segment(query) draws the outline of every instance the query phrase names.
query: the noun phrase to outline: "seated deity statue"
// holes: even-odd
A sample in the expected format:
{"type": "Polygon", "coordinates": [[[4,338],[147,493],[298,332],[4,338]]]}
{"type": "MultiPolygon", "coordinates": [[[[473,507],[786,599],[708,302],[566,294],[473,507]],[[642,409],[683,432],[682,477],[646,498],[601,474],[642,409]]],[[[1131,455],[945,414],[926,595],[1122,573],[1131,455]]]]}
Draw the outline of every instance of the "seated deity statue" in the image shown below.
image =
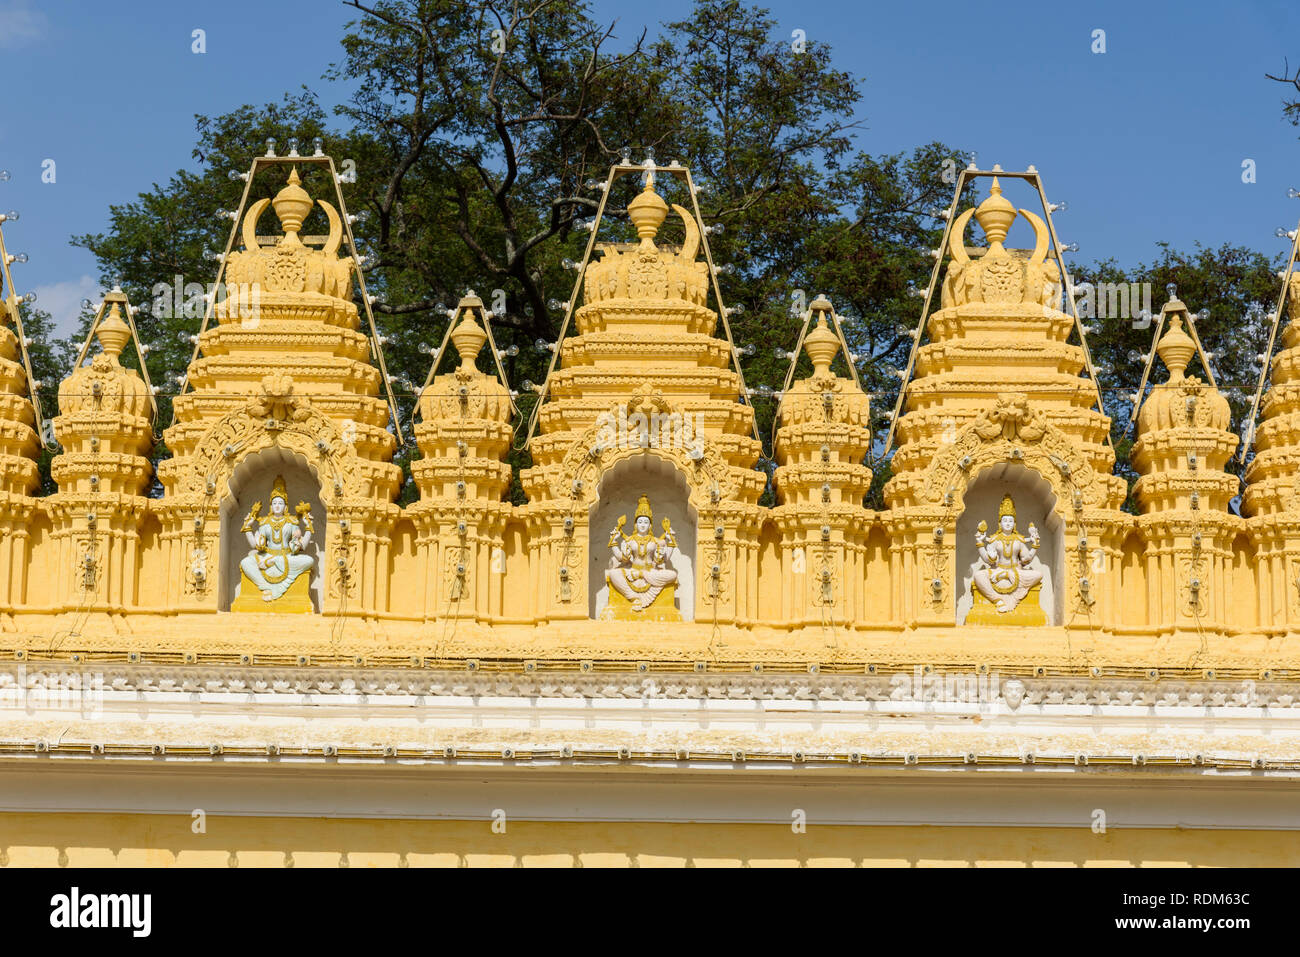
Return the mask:
{"type": "MultiPolygon", "coordinates": [[[[269,515],[261,515],[261,502],[254,503],[242,527],[251,550],[239,563],[243,581],[233,610],[249,610],[256,607],[252,602],[252,595],[245,594],[250,585],[260,593],[261,601],[267,605],[278,603],[290,592],[290,588],[301,579],[301,584],[295,591],[299,606],[306,597],[306,609],[297,606],[291,610],[310,610],[310,598],[306,596],[315,559],[303,551],[310,543],[314,531],[309,504],[301,501],[296,509],[296,516],[287,512],[288,497],[283,476],[278,476],[272,486],[269,515]]],[[[281,610],[275,607],[262,610],[281,610]]]]}
{"type": "Polygon", "coordinates": [[[972,603],[965,620],[966,624],[1046,624],[1046,618],[1037,600],[1046,571],[1037,557],[1041,541],[1036,527],[1030,522],[1026,537],[1018,534],[1014,501],[1009,494],[1002,498],[998,519],[999,528],[989,536],[987,522],[979,522],[975,537],[978,559],[971,567],[972,603]]]}
{"type": "Polygon", "coordinates": [[[657,537],[651,533],[653,515],[647,496],[641,495],[635,515],[633,535],[624,534],[627,515],[621,516],[610,536],[608,546],[611,552],[609,567],[605,575],[610,591],[610,603],[602,617],[620,619],[682,620],[673,603],[678,573],[669,563],[677,544],[669,519],[662,520],[663,534],[657,537]]]}

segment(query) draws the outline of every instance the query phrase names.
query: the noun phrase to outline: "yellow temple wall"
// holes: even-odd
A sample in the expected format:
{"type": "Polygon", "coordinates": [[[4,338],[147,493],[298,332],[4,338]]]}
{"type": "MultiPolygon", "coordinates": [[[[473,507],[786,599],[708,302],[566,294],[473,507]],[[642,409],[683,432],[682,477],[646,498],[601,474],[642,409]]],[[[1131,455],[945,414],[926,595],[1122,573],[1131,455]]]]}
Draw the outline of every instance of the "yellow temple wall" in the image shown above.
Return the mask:
{"type": "MultiPolygon", "coordinates": [[[[927,519],[861,509],[861,519],[823,545],[802,523],[776,517],[730,524],[720,544],[707,517],[697,530],[695,618],[744,628],[789,630],[825,624],[867,633],[954,625],[954,582],[960,583],[955,513],[945,516],[941,541],[927,519]],[[823,548],[830,547],[833,601],[824,617],[817,600],[823,548]],[[724,581],[715,604],[710,567],[720,564],[724,581]],[[936,602],[929,585],[938,576],[943,593],[936,602]]],[[[1090,530],[1087,563],[1094,601],[1090,614],[1080,605],[1075,584],[1080,559],[1077,533],[1066,535],[1065,613],[1062,625],[1135,636],[1197,630],[1222,635],[1283,633],[1300,623],[1300,596],[1295,581],[1300,559],[1260,521],[1217,515],[1218,530],[1207,527],[1196,568],[1203,581],[1199,614],[1188,608],[1189,542],[1152,531],[1136,516],[1105,534],[1090,530]]],[[[455,557],[455,533],[424,537],[414,509],[398,510],[390,531],[353,531],[355,591],[344,613],[400,622],[436,622],[451,617],[504,624],[587,619],[587,590],[602,584],[586,580],[588,517],[577,517],[571,541],[529,506],[495,505],[503,514],[474,536],[463,599],[451,602],[446,564],[455,557]],[[563,560],[573,569],[569,600],[563,602],[558,570],[563,560]]],[[[26,616],[122,609],[128,616],[182,610],[203,615],[218,613],[216,527],[197,533],[169,518],[166,504],[146,508],[135,531],[101,527],[99,580],[93,597],[82,588],[75,533],[54,529],[45,502],[36,498],[22,534],[5,535],[6,577],[18,632],[26,616]],[[209,585],[197,591],[186,573],[199,540],[208,551],[209,585]]],[[[328,581],[338,554],[333,520],[319,573],[328,581]]],[[[341,607],[326,587],[326,613],[341,607]]]]}
{"type": "Polygon", "coordinates": [[[492,821],[347,819],[292,817],[206,817],[204,833],[193,833],[190,815],[0,813],[0,862],[9,867],[168,867],[396,867],[400,866],[483,867],[765,867],[772,866],[845,867],[876,866],[921,867],[1023,866],[1028,867],[1221,867],[1294,866],[1300,863],[1300,831],[1114,828],[1101,835],[1086,828],[809,825],[805,833],[794,833],[789,824],[509,821],[504,834],[493,831],[492,821]]]}

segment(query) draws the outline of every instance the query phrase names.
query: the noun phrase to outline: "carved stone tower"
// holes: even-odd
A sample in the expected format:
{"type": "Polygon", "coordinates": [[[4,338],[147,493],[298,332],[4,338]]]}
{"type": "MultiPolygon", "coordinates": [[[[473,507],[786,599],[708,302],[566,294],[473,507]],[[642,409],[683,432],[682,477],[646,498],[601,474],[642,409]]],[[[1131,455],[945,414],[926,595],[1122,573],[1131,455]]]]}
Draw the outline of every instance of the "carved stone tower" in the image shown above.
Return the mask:
{"type": "Polygon", "coordinates": [[[513,406],[508,389],[493,375],[482,373],[474,364],[488,338],[480,321],[486,322],[483,301],[471,293],[460,301],[450,338],[459,355],[460,365],[454,371],[436,376],[420,397],[418,405],[421,420],[414,429],[423,458],[412,463],[412,471],[422,498],[407,510],[416,523],[416,541],[424,572],[421,590],[424,618],[492,620],[503,615],[506,549],[515,550],[516,542],[507,538],[506,525],[512,508],[502,500],[510,485],[511,469],[503,460],[511,442],[513,406]]]}
{"type": "Polygon", "coordinates": [[[782,398],[774,445],[779,466],[774,475],[778,501],[774,514],[781,537],[782,619],[802,624],[840,624],[869,615],[865,600],[866,568],[864,550],[872,516],[862,505],[873,475],[862,462],[871,444],[870,399],[853,380],[837,376],[830,367],[842,347],[826,321],[833,308],[828,300],[820,296],[809,305],[818,322],[802,344],[813,364],[813,375],[795,382],[782,398]]]}
{"type": "MultiPolygon", "coordinates": [[[[391,459],[397,439],[387,426],[390,411],[380,397],[380,373],[370,362],[370,344],[359,328],[358,310],[351,300],[351,263],[337,256],[343,232],[338,212],[325,200],[318,203],[330,226],[322,248],[306,246],[298,232],[314,204],[294,169],[276,198],[253,203],[242,221],[243,250],[231,253],[226,272],[230,295],[215,309],[217,324],[202,334],[201,355],[187,371],[190,392],[175,398],[175,423],[164,434],[175,455],[157,470],[167,493],[162,501],[163,537],[169,544],[166,602],[186,608],[215,610],[218,602],[211,588],[184,587],[194,549],[211,549],[219,537],[225,550],[239,545],[232,504],[263,493],[278,471],[290,470],[309,499],[318,494],[323,515],[316,515],[321,605],[348,614],[372,614],[387,604],[390,534],[399,511],[393,503],[402,475],[391,459]],[[269,203],[283,227],[282,237],[260,237],[256,232],[258,220],[269,203]]],[[[222,553],[222,579],[239,581],[231,554],[222,553]]],[[[227,583],[221,605],[229,604],[231,593],[227,583]]]]}
{"type": "Polygon", "coordinates": [[[122,612],[137,602],[140,525],[149,503],[143,494],[153,472],[148,456],[153,444],[153,405],[145,383],[136,370],[123,368],[119,359],[131,336],[131,331],[121,315],[123,296],[110,294],[109,312],[94,331],[102,350],[63,381],[59,390],[59,415],[52,424],[63,451],[52,460],[51,472],[60,489],[47,500],[57,548],[55,563],[57,604],[63,610],[122,612]]]}
{"type": "Polygon", "coordinates": [[[685,243],[680,249],[656,244],[655,237],[669,210],[648,176],[645,188],[628,206],[640,243],[599,245],[602,258],[588,266],[584,280],[584,305],[574,314],[579,334],[559,343],[561,366],[550,379],[550,400],[540,411],[540,432],[529,445],[535,467],[522,472],[533,566],[537,571],[537,618],[592,618],[610,532],[618,513],[607,516],[610,528],[591,526],[592,509],[618,487],[626,494],[636,482],[651,483],[663,498],[672,500],[679,530],[686,524],[694,549],[683,539],[678,551],[693,565],[691,589],[679,589],[679,599],[694,592],[694,607],[681,607],[682,616],[721,622],[749,621],[756,615],[758,507],[765,477],[754,469],[761,447],[752,435],[753,409],[739,398],[739,377],[729,366],[731,352],[727,342],[714,336],[718,316],[706,304],[709,284],[706,265],[696,259],[700,244],[699,223],[683,206],[672,207],[685,223],[685,243]]]}
{"type": "Polygon", "coordinates": [[[919,350],[915,374],[898,427],[899,445],[884,494],[890,510],[885,515],[897,553],[894,614],[910,622],[941,624],[962,617],[953,607],[969,589],[976,520],[995,520],[998,499],[1011,492],[1025,527],[1031,520],[1042,530],[1047,579],[1056,587],[1044,610],[1049,623],[1064,623],[1082,615],[1083,624],[1101,623],[1093,609],[1104,586],[1118,587],[1117,576],[1097,576],[1117,554],[1125,518],[1118,510],[1125,496],[1124,481],[1110,474],[1115,459],[1107,443],[1110,418],[1093,408],[1093,384],[1080,377],[1086,363],[1082,347],[1068,344],[1073,318],[1060,310],[1060,269],[1047,259],[1050,238],[1045,223],[1028,209],[1018,211],[1036,233],[1033,251],[1009,250],[1002,244],[1018,214],[994,178],[989,198],[956,218],[949,240],[950,263],[942,285],[941,308],[928,319],[929,342],[919,350]],[[987,236],[987,249],[968,252],[963,236],[972,214],[987,236]],[[976,486],[980,486],[978,514],[966,515],[976,486]]]}
{"type": "Polygon", "coordinates": [[[1170,324],[1154,348],[1169,371],[1168,381],[1155,386],[1138,413],[1138,440],[1132,450],[1133,465],[1141,475],[1133,491],[1143,512],[1138,522],[1146,545],[1141,556],[1146,569],[1146,592],[1139,604],[1146,608],[1148,617],[1169,627],[1222,628],[1229,625],[1236,598],[1233,592],[1233,538],[1245,525],[1227,510],[1240,481],[1223,470],[1239,441],[1229,430],[1231,412],[1227,401],[1212,385],[1184,372],[1197,351],[1195,343],[1182,326],[1190,319],[1183,303],[1173,299],[1165,309],[1170,324]]]}

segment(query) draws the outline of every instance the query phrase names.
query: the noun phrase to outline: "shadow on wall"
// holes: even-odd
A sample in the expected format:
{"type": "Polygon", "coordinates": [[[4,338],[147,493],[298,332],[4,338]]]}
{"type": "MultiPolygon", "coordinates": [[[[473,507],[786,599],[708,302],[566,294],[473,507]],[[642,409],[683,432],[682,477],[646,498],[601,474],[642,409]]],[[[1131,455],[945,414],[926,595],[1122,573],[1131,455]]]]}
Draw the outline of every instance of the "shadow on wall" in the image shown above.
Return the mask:
{"type": "Polygon", "coordinates": [[[671,463],[652,454],[642,454],[619,462],[603,474],[599,484],[597,501],[590,514],[590,533],[588,571],[589,614],[594,620],[608,604],[609,587],[604,579],[610,560],[609,538],[620,516],[627,515],[626,533],[631,533],[639,496],[647,495],[654,514],[650,533],[662,536],[662,519],[668,517],[677,540],[677,546],[670,563],[677,572],[675,603],[684,620],[694,620],[697,517],[689,501],[690,490],[685,478],[671,463]]]}

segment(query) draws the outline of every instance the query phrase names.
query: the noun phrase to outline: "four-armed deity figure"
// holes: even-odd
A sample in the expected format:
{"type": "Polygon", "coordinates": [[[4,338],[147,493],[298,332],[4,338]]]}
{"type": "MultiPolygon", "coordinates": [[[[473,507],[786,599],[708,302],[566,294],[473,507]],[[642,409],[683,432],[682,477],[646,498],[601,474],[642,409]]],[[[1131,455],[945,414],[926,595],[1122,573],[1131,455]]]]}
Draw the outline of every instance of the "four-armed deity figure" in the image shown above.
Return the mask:
{"type": "Polygon", "coordinates": [[[669,563],[677,543],[668,518],[663,519],[663,535],[656,537],[651,532],[652,512],[647,496],[641,495],[634,519],[634,533],[628,536],[623,532],[627,516],[621,516],[609,539],[611,554],[610,565],[605,575],[611,590],[626,598],[634,612],[645,612],[666,588],[674,590],[678,575],[669,563]]]}
{"type": "Polygon", "coordinates": [[[302,552],[309,544],[314,530],[309,505],[301,501],[296,510],[298,518],[287,512],[287,490],[282,476],[277,476],[272,487],[270,502],[270,515],[260,516],[261,502],[255,502],[241,529],[252,549],[239,563],[244,578],[260,591],[263,602],[272,602],[282,597],[294,582],[313,567],[316,559],[302,552]]]}
{"type": "Polygon", "coordinates": [[[990,536],[986,522],[980,521],[975,537],[979,559],[972,567],[972,583],[977,592],[995,606],[998,614],[1006,615],[1015,611],[1025,597],[1042,581],[1044,574],[1040,564],[1034,560],[1041,543],[1038,532],[1033,523],[1029,524],[1026,537],[1017,532],[1015,506],[1010,494],[1002,498],[998,516],[999,530],[990,536]]]}

